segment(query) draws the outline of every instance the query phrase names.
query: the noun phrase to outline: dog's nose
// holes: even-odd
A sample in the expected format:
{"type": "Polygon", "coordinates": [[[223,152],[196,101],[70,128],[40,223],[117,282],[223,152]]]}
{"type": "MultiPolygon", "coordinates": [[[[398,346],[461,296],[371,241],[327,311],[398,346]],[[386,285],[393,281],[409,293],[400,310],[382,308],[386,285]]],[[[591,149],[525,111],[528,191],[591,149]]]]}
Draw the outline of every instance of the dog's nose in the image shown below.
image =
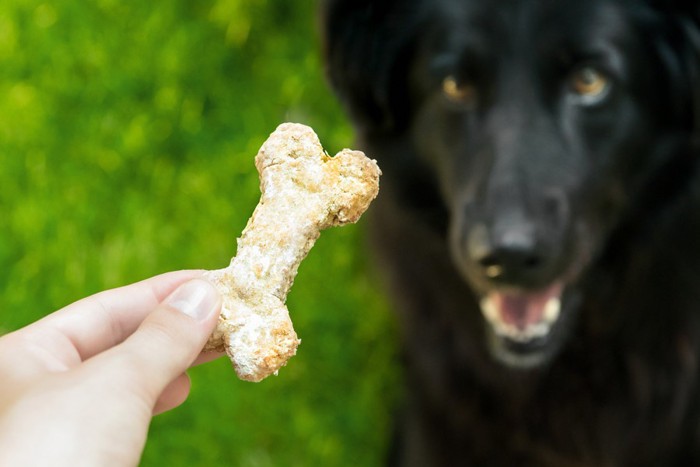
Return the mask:
{"type": "Polygon", "coordinates": [[[468,253],[471,260],[484,276],[492,280],[497,280],[512,283],[525,283],[537,280],[545,264],[545,254],[536,236],[533,228],[527,224],[511,226],[507,229],[494,231],[481,224],[473,228],[468,238],[468,253]]]}

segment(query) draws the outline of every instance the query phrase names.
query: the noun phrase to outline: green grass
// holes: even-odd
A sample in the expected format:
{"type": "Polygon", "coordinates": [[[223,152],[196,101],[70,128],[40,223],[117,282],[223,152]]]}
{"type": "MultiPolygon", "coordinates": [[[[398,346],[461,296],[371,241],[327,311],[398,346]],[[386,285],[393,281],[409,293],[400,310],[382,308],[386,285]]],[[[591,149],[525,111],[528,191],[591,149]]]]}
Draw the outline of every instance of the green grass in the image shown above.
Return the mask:
{"type": "MultiPolygon", "coordinates": [[[[282,121],[296,121],[313,125],[329,153],[352,144],[351,130],[324,81],[317,37],[315,2],[248,0],[167,0],[156,2],[129,0],[3,0],[0,4],[0,310],[0,329],[13,330],[85,295],[173,269],[224,267],[235,250],[235,241],[260,196],[252,158],[268,134],[282,121]]],[[[387,441],[396,377],[392,322],[365,249],[362,223],[325,232],[302,266],[288,302],[302,344],[296,357],[278,375],[258,384],[239,382],[225,359],[192,370],[193,391],[187,404],[154,420],[142,465],[173,466],[370,466],[380,464],[387,441]]]]}

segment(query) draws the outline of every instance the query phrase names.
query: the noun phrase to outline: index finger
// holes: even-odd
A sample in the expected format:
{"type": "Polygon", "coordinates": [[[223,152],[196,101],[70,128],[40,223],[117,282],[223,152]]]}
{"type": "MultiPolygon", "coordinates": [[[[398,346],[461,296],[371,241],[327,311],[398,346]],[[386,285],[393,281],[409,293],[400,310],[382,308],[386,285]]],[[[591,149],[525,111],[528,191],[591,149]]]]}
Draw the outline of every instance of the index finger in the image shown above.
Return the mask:
{"type": "Polygon", "coordinates": [[[202,270],[184,270],[158,275],[133,284],[101,292],[78,301],[65,307],[27,327],[23,332],[29,332],[47,326],[59,331],[71,342],[83,361],[99,353],[120,343],[135,331],[147,315],[167,296],[181,284],[202,274],[202,270]]]}

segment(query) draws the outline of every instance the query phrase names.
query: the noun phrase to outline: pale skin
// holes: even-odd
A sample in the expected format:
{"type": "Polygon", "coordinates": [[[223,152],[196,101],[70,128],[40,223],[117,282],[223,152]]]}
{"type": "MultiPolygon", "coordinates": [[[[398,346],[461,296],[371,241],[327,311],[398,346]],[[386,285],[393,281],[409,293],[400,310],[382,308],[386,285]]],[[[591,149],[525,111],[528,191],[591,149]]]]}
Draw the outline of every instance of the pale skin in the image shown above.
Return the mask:
{"type": "Polygon", "coordinates": [[[158,276],[127,286],[99,293],[72,304],[26,327],[0,338],[0,466],[133,466],[138,464],[145,444],[150,422],[154,415],[183,404],[189,393],[190,381],[185,372],[190,367],[220,356],[215,353],[200,353],[220,314],[221,298],[213,286],[201,279],[202,271],[179,271],[158,276]]]}

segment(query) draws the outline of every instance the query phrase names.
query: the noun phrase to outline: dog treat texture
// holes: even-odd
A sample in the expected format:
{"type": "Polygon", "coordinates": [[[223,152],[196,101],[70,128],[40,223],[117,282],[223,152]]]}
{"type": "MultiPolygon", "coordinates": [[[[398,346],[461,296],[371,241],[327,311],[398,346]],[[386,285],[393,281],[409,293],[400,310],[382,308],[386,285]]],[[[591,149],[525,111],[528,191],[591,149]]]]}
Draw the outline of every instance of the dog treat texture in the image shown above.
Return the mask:
{"type": "Polygon", "coordinates": [[[222,313],[217,327],[204,349],[226,351],[240,379],[258,381],[274,373],[294,355],[300,342],[293,328],[285,302],[299,265],[324,228],[356,222],[378,193],[381,172],[375,161],[368,158],[361,152],[345,149],[332,158],[326,154],[312,129],[300,124],[284,123],[273,132],[257,154],[255,164],[260,176],[261,199],[237,243],[237,253],[227,268],[207,272],[206,276],[219,290],[223,296],[222,313]]]}

